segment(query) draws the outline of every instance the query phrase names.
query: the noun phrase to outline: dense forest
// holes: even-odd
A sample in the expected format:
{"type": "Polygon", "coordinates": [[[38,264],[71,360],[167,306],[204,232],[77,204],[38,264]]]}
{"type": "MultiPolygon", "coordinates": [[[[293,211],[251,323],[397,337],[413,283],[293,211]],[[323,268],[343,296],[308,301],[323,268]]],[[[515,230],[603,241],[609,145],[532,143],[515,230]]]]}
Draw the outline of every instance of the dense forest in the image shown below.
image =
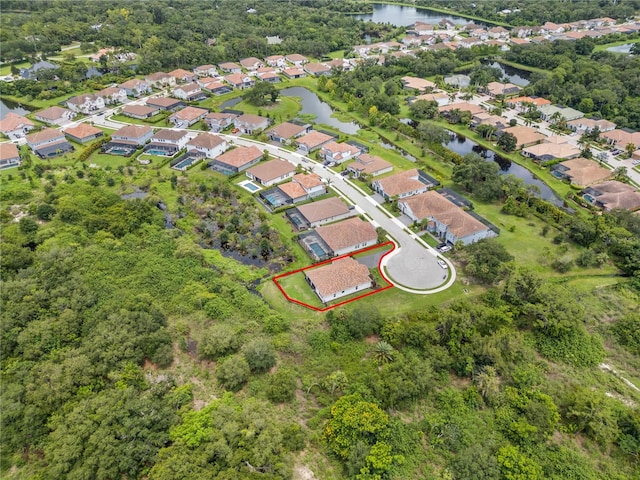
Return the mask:
{"type": "MultiPolygon", "coordinates": [[[[180,173],[156,162],[148,166],[115,156],[99,166],[72,156],[42,162],[26,153],[21,167],[0,172],[0,477],[11,479],[399,480],[421,478],[432,480],[640,480],[640,216],[624,211],[570,210],[539,199],[536,191],[475,154],[459,156],[441,146],[450,137],[443,127],[469,123],[467,116],[439,118],[436,104],[424,101],[408,106],[399,78],[407,74],[432,78],[441,85],[444,75],[465,67],[477,86],[499,78],[500,71],[479,64],[480,59],[498,54],[495,48],[477,47],[361,63],[355,70],[303,83],[362,126],[359,140],[392,138],[411,150],[419,167],[433,170],[446,186],[466,196],[503,230],[500,237],[450,251],[459,278],[449,291],[418,297],[393,288],[323,314],[284,302],[271,276],[309,263],[281,212],[270,215],[249,193],[204,165],[180,173]]],[[[392,27],[356,22],[334,12],[363,11],[362,3],[323,0],[305,2],[153,1],[91,2],[2,0],[1,32],[4,59],[29,58],[36,49],[53,52],[72,40],[82,42],[85,49],[113,45],[138,52],[141,72],[282,52],[320,55],[361,42],[364,36],[395,36],[392,27]],[[265,35],[281,35],[282,45],[266,45],[265,35]]],[[[639,59],[594,51],[586,41],[514,48],[507,59],[549,71],[533,75],[527,90],[633,127],[640,124],[639,59]]],[[[48,95],[100,88],[134,73],[124,68],[94,81],[82,78],[80,61],[68,59],[47,79],[9,83],[2,92],[45,100],[48,95]]],[[[576,7],[571,16],[593,16],[592,2],[552,2],[548,8],[576,7]]],[[[595,17],[636,4],[622,0],[602,3],[595,17]]],[[[525,3],[522,13],[541,16],[525,3]]],[[[509,2],[485,2],[506,9],[509,2]]]]}

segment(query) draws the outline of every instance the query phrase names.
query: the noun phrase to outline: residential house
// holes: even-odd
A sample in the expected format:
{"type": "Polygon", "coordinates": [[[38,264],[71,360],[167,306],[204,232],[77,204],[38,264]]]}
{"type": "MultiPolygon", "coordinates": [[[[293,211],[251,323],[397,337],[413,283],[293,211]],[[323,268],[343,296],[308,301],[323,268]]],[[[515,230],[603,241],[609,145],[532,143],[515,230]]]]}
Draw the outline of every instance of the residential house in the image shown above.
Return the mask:
{"type": "Polygon", "coordinates": [[[489,82],[485,88],[486,92],[492,97],[496,97],[500,95],[506,96],[516,94],[521,91],[521,87],[511,83],[489,82]]]}
{"type": "Polygon", "coordinates": [[[287,66],[287,63],[284,56],[280,55],[273,55],[265,58],[265,63],[270,66],[272,67],[283,68],[287,66]]]}
{"type": "Polygon", "coordinates": [[[183,130],[159,129],[151,138],[150,143],[145,146],[145,151],[151,150],[155,153],[161,150],[166,155],[173,155],[182,149],[186,147],[186,144],[189,139],[189,133],[183,130]]]}
{"type": "Polygon", "coordinates": [[[548,21],[543,24],[541,28],[544,33],[551,34],[559,34],[564,32],[565,30],[564,26],[557,24],[548,21]]]}
{"type": "Polygon", "coordinates": [[[517,26],[519,27],[514,27],[511,31],[511,35],[518,38],[526,38],[532,35],[533,31],[531,27],[529,26],[517,26]]]}
{"type": "Polygon", "coordinates": [[[196,67],[193,69],[194,73],[200,77],[217,77],[218,75],[217,69],[215,65],[211,65],[209,64],[207,65],[203,65],[196,67]]]}
{"type": "Polygon", "coordinates": [[[157,88],[163,88],[176,85],[176,79],[173,75],[163,72],[156,72],[145,77],[145,81],[152,87],[157,88]]]}
{"type": "Polygon", "coordinates": [[[481,112],[472,116],[471,128],[477,129],[478,126],[483,125],[488,125],[493,126],[497,130],[501,130],[509,127],[509,122],[507,118],[485,112],[481,112]]]}
{"type": "Polygon", "coordinates": [[[298,200],[315,198],[316,197],[326,194],[327,190],[326,184],[320,176],[314,173],[298,173],[293,176],[292,181],[281,185],[283,188],[290,184],[296,185],[304,192],[304,196],[290,197],[298,200]]]}
{"type": "Polygon", "coordinates": [[[443,92],[438,92],[436,93],[427,93],[419,95],[411,100],[411,104],[416,102],[422,100],[429,102],[436,102],[439,107],[448,105],[450,102],[450,98],[448,94],[443,92]]]}
{"type": "Polygon", "coordinates": [[[531,43],[529,39],[527,38],[523,38],[513,37],[509,39],[509,41],[510,43],[516,45],[525,45],[531,43]]]}
{"type": "Polygon", "coordinates": [[[229,147],[227,141],[220,136],[209,133],[201,133],[186,143],[187,151],[192,152],[197,152],[207,158],[213,159],[224,153],[224,151],[229,147]]]}
{"type": "Polygon", "coordinates": [[[544,134],[539,133],[537,129],[525,126],[515,126],[513,127],[505,128],[497,134],[499,136],[505,133],[511,133],[516,139],[516,148],[520,149],[540,143],[547,138],[544,134]]]}
{"type": "Polygon", "coordinates": [[[428,191],[411,197],[400,200],[398,204],[399,209],[415,222],[427,221],[427,230],[437,236],[441,241],[453,244],[460,242],[465,246],[483,239],[497,236],[496,232],[477,217],[465,211],[436,191],[428,191]]]}
{"type": "Polygon", "coordinates": [[[205,109],[189,106],[185,108],[173,113],[169,118],[169,120],[175,127],[180,128],[185,128],[189,127],[193,125],[200,120],[205,118],[209,111],[205,109]]]}
{"type": "Polygon", "coordinates": [[[393,171],[393,165],[380,157],[363,153],[356,158],[355,162],[350,163],[346,169],[353,173],[356,177],[367,176],[375,177],[393,171]]]}
{"type": "Polygon", "coordinates": [[[46,128],[39,132],[30,134],[25,137],[28,145],[36,155],[43,159],[49,158],[61,155],[67,152],[74,150],[74,147],[68,142],[60,131],[50,128],[46,128]]]}
{"type": "Polygon", "coordinates": [[[397,198],[403,198],[425,192],[431,188],[439,185],[439,182],[422,171],[417,169],[411,169],[411,170],[400,172],[372,182],[372,189],[382,195],[387,202],[397,198]]]}
{"type": "Polygon", "coordinates": [[[42,72],[60,69],[59,65],[46,61],[42,60],[37,62],[30,67],[26,69],[24,68],[20,69],[19,74],[21,78],[25,79],[34,80],[38,80],[39,75],[42,76],[42,72]]]}
{"type": "Polygon", "coordinates": [[[67,107],[71,110],[78,113],[88,114],[102,109],[106,106],[103,97],[95,94],[84,94],[78,96],[72,97],[66,101],[67,107]]]}
{"type": "Polygon", "coordinates": [[[521,153],[525,156],[532,158],[535,161],[543,164],[556,159],[568,160],[580,156],[581,150],[567,143],[555,143],[546,141],[539,144],[524,148],[521,153]]]}
{"type": "Polygon", "coordinates": [[[122,114],[129,117],[144,120],[156,115],[159,111],[158,107],[154,107],[143,105],[126,105],[122,107],[122,114]]]}
{"type": "Polygon", "coordinates": [[[583,118],[572,120],[567,122],[567,126],[572,130],[581,133],[589,133],[597,128],[600,133],[609,132],[616,128],[616,124],[610,121],[603,119],[599,119],[589,118],[583,117],[583,118]]]}
{"type": "Polygon", "coordinates": [[[315,131],[310,131],[310,132],[298,138],[296,142],[299,150],[306,155],[318,149],[327,143],[334,140],[332,136],[321,132],[315,131]]]}
{"type": "Polygon", "coordinates": [[[361,149],[359,147],[346,143],[339,143],[332,141],[324,144],[320,149],[319,156],[328,163],[340,164],[362,153],[361,149]]]}
{"type": "Polygon", "coordinates": [[[218,64],[219,69],[223,72],[228,73],[234,73],[238,74],[242,73],[242,67],[236,63],[232,62],[224,62],[226,63],[222,63],[218,64]]]}
{"type": "Polygon", "coordinates": [[[640,148],[640,132],[636,132],[628,129],[615,129],[601,134],[601,138],[605,139],[609,143],[614,145],[618,148],[624,150],[628,144],[633,144],[636,148],[640,148]]]}
{"type": "Polygon", "coordinates": [[[326,76],[331,75],[332,72],[331,67],[320,63],[308,62],[310,63],[305,64],[303,68],[308,74],[315,76],[326,76]]]}
{"type": "Polygon", "coordinates": [[[289,145],[292,140],[301,136],[309,132],[312,127],[310,124],[301,125],[288,122],[284,122],[267,130],[266,133],[270,140],[289,145]]]}
{"type": "Polygon", "coordinates": [[[153,132],[152,128],[148,126],[134,125],[127,125],[112,134],[111,144],[120,144],[134,146],[141,146],[151,139],[153,132]]]}
{"type": "Polygon", "coordinates": [[[34,118],[39,121],[46,123],[51,124],[61,125],[75,118],[76,113],[61,107],[57,106],[53,106],[38,112],[34,114],[34,118]]]}
{"type": "Polygon", "coordinates": [[[232,175],[243,171],[259,162],[262,158],[264,154],[257,147],[252,145],[251,147],[238,146],[220,155],[211,162],[210,165],[213,169],[220,171],[228,175],[232,175]]]}
{"type": "Polygon", "coordinates": [[[64,133],[70,140],[75,142],[84,144],[92,141],[104,136],[104,132],[98,128],[94,126],[85,123],[81,123],[76,126],[70,127],[65,130],[64,133]]]}
{"type": "Polygon", "coordinates": [[[417,21],[419,22],[415,22],[409,31],[410,33],[414,33],[417,35],[432,35],[436,32],[437,26],[423,22],[417,21]]]}
{"type": "MultiPolygon", "coordinates": [[[[357,215],[357,210],[351,206],[346,205],[339,197],[332,197],[312,202],[288,210],[284,213],[297,230],[304,230],[317,227],[325,224],[335,222],[357,215]]],[[[282,184],[279,189],[285,186],[289,184],[282,184]]]]}
{"type": "Polygon", "coordinates": [[[255,57],[249,57],[243,59],[239,62],[242,67],[249,71],[254,71],[263,66],[265,65],[257,58],[255,57]]]}
{"type": "Polygon", "coordinates": [[[109,105],[123,103],[127,101],[127,93],[124,88],[116,87],[108,87],[103,89],[95,94],[102,97],[105,105],[109,105]]]}
{"type": "Polygon", "coordinates": [[[146,100],[146,105],[150,107],[158,108],[159,110],[168,111],[174,111],[181,108],[185,106],[185,105],[181,100],[167,97],[154,97],[146,100]]]}
{"type": "Polygon", "coordinates": [[[0,133],[10,138],[20,138],[34,128],[34,123],[27,118],[12,112],[8,112],[2,120],[0,120],[0,133]]]}
{"type": "Polygon", "coordinates": [[[224,113],[212,112],[207,114],[204,118],[205,121],[208,125],[211,131],[217,133],[232,125],[237,115],[232,113],[224,113]]]}
{"type": "Polygon", "coordinates": [[[285,60],[293,65],[297,67],[302,67],[306,62],[307,64],[309,60],[304,56],[299,54],[290,54],[285,56],[285,60]]]}
{"type": "Polygon", "coordinates": [[[261,81],[272,83],[277,83],[281,82],[281,77],[275,72],[261,72],[256,74],[261,81]]]}
{"type": "Polygon", "coordinates": [[[572,185],[583,188],[603,181],[609,179],[613,173],[611,170],[601,167],[597,162],[580,157],[574,159],[562,162],[552,166],[551,171],[554,176],[563,180],[568,180],[572,185]]]}
{"type": "Polygon", "coordinates": [[[558,113],[564,120],[569,121],[577,119],[584,117],[584,113],[574,109],[568,107],[553,105],[543,105],[538,108],[541,114],[541,118],[546,121],[553,121],[555,114],[558,113]]]}
{"type": "Polygon", "coordinates": [[[235,128],[238,128],[241,133],[252,135],[257,132],[264,130],[268,127],[270,123],[270,119],[268,118],[250,114],[244,114],[235,118],[234,121],[235,128]]]}
{"type": "Polygon", "coordinates": [[[193,72],[183,69],[179,68],[169,72],[169,76],[170,75],[175,78],[176,83],[191,83],[197,81],[198,75],[193,72]]]}
{"type": "Polygon", "coordinates": [[[349,59],[340,58],[336,58],[323,64],[330,68],[332,73],[334,70],[341,71],[349,71],[353,70],[353,67],[349,60],[349,59]]]}
{"type": "Polygon", "coordinates": [[[21,164],[21,160],[20,156],[19,151],[16,145],[10,142],[4,142],[0,144],[0,169],[10,168],[18,166],[21,164]]]}
{"type": "Polygon", "coordinates": [[[210,79],[209,77],[198,82],[202,89],[206,92],[211,93],[215,95],[221,95],[232,91],[232,88],[228,84],[223,83],[219,80],[210,79]]]}
{"type": "Polygon", "coordinates": [[[510,107],[515,108],[520,112],[525,112],[532,106],[536,107],[540,107],[543,105],[550,105],[551,101],[541,97],[519,96],[521,97],[510,98],[505,100],[506,104],[510,107]]]}
{"type": "Polygon", "coordinates": [[[444,79],[445,84],[459,88],[459,89],[469,87],[471,81],[469,76],[460,74],[454,74],[456,75],[445,76],[444,79]]]}
{"type": "Polygon", "coordinates": [[[151,88],[149,84],[145,81],[138,79],[131,79],[119,85],[119,87],[125,89],[128,96],[135,97],[139,97],[143,95],[151,92],[151,88]]]}
{"type": "Polygon", "coordinates": [[[292,79],[302,78],[306,77],[306,72],[301,68],[297,67],[294,67],[290,68],[285,68],[282,72],[287,78],[292,79]]]}
{"type": "Polygon", "coordinates": [[[372,287],[373,283],[367,266],[350,257],[346,257],[324,265],[311,269],[304,270],[305,278],[313,290],[324,304],[354,293],[361,292],[372,287]]]}
{"type": "Polygon", "coordinates": [[[370,223],[360,219],[359,217],[352,217],[345,220],[330,224],[319,226],[315,228],[315,233],[329,248],[330,256],[340,256],[377,244],[378,235],[375,229],[370,223]]]}
{"type": "Polygon", "coordinates": [[[508,39],[510,35],[509,31],[506,29],[500,26],[489,29],[487,33],[489,38],[496,39],[508,39]]]}
{"type": "Polygon", "coordinates": [[[239,73],[237,74],[231,74],[224,77],[225,81],[232,87],[235,89],[244,89],[253,87],[255,84],[255,80],[251,76],[244,74],[239,73]]]}
{"type": "Polygon", "coordinates": [[[273,36],[266,36],[265,38],[267,42],[267,45],[280,45],[283,41],[284,40],[278,36],[280,35],[277,35],[273,36]]]}
{"type": "Polygon", "coordinates": [[[613,180],[609,180],[604,182],[587,187],[582,193],[584,199],[594,205],[607,211],[615,209],[623,209],[631,211],[635,211],[640,209],[640,194],[633,186],[613,180]]]}
{"type": "Polygon", "coordinates": [[[202,91],[200,86],[196,83],[187,83],[189,84],[179,85],[172,89],[172,96],[188,102],[192,102],[201,100],[207,97],[202,91]]]}
{"type": "Polygon", "coordinates": [[[246,176],[266,187],[282,182],[294,176],[296,169],[295,165],[285,160],[277,158],[256,165],[246,170],[246,176]]]}

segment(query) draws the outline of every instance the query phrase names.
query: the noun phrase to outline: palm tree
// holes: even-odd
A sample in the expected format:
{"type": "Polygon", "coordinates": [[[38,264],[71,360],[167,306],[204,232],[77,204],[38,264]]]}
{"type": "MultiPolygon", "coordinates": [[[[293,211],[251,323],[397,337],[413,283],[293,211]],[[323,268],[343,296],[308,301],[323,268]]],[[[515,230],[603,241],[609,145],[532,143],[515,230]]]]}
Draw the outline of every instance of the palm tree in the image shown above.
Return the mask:
{"type": "Polygon", "coordinates": [[[380,365],[392,362],[394,359],[394,349],[390,344],[385,341],[380,341],[376,343],[373,349],[373,355],[379,365],[380,365]]]}
{"type": "Polygon", "coordinates": [[[631,157],[636,149],[636,147],[634,143],[629,143],[625,145],[625,151],[629,158],[630,157],[631,157]]]}

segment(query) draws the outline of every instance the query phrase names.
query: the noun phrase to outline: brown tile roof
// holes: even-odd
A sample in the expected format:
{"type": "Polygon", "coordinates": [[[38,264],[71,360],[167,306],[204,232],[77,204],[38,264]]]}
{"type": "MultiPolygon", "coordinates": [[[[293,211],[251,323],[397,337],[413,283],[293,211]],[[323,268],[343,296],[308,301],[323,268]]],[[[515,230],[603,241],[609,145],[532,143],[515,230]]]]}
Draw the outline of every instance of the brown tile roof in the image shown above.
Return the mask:
{"type": "Polygon", "coordinates": [[[295,172],[296,168],[293,164],[287,161],[279,159],[274,159],[269,161],[259,164],[247,170],[247,172],[259,179],[267,182],[273,180],[290,173],[295,172]]]}
{"type": "Polygon", "coordinates": [[[0,132],[7,132],[15,130],[21,126],[34,126],[33,122],[27,118],[17,114],[13,112],[8,112],[4,119],[0,120],[0,132]]]}
{"type": "Polygon", "coordinates": [[[158,107],[153,107],[142,105],[125,105],[122,109],[122,113],[125,115],[129,114],[137,116],[146,116],[154,113],[158,111],[158,107]]]}
{"type": "Polygon", "coordinates": [[[298,210],[310,224],[319,221],[349,213],[349,208],[339,197],[332,197],[306,204],[298,207],[298,210]]]}
{"type": "Polygon", "coordinates": [[[405,87],[414,89],[423,90],[427,88],[435,88],[436,84],[435,83],[425,79],[414,77],[406,76],[401,79],[405,87]]]}
{"type": "Polygon", "coordinates": [[[159,140],[165,140],[177,142],[188,134],[185,130],[181,130],[161,129],[154,134],[151,139],[152,141],[159,140]]]}
{"type": "Polygon", "coordinates": [[[103,98],[99,95],[95,94],[80,94],[82,95],[75,96],[68,99],[67,102],[76,105],[83,105],[88,98],[92,102],[97,100],[99,98],[103,98]]]}
{"type": "Polygon", "coordinates": [[[119,85],[120,87],[125,88],[134,88],[140,85],[145,84],[147,83],[139,79],[131,79],[119,85]]]}
{"type": "Polygon", "coordinates": [[[211,112],[205,116],[205,119],[214,119],[218,120],[233,119],[237,117],[237,115],[235,114],[229,113],[211,112]]]}
{"type": "Polygon", "coordinates": [[[250,114],[244,114],[237,117],[237,121],[243,123],[253,126],[257,126],[268,120],[268,118],[256,115],[250,114]]]}
{"type": "Polygon", "coordinates": [[[0,143],[0,161],[2,161],[14,158],[19,157],[19,152],[17,146],[14,144],[9,142],[0,143]]]}
{"type": "Polygon", "coordinates": [[[632,210],[640,209],[640,193],[635,191],[635,187],[613,180],[589,187],[601,194],[595,198],[597,201],[603,204],[605,209],[610,210],[618,208],[632,210]]]}
{"type": "Polygon", "coordinates": [[[313,284],[321,297],[326,298],[335,293],[339,293],[354,287],[371,281],[368,268],[350,257],[347,257],[313,269],[305,271],[305,275],[313,284]]]}
{"type": "Polygon", "coordinates": [[[278,186],[279,189],[292,199],[300,198],[308,194],[301,185],[295,182],[288,182],[278,186]]]}
{"type": "Polygon", "coordinates": [[[307,63],[305,66],[305,70],[306,70],[314,74],[317,74],[326,72],[331,71],[331,67],[329,67],[320,63],[307,63]]]}
{"type": "Polygon", "coordinates": [[[230,70],[242,68],[237,63],[231,62],[224,62],[226,63],[222,63],[218,64],[219,67],[224,70],[230,70]]]}
{"type": "Polygon", "coordinates": [[[120,92],[124,89],[117,87],[107,87],[97,92],[97,95],[104,96],[108,96],[116,94],[120,94],[120,92]]]}
{"type": "Polygon", "coordinates": [[[563,173],[571,177],[571,182],[576,185],[581,186],[587,186],[597,182],[600,182],[612,176],[613,172],[600,166],[594,161],[580,157],[575,159],[564,161],[559,164],[569,169],[563,173]]]}
{"type": "Polygon", "coordinates": [[[35,115],[48,120],[55,120],[59,119],[63,117],[65,113],[70,112],[66,109],[58,106],[53,106],[38,112],[37,111],[35,115]]]}
{"type": "Polygon", "coordinates": [[[176,118],[182,120],[192,121],[209,112],[208,110],[195,107],[189,106],[172,114],[170,118],[176,118]]]}
{"type": "Polygon", "coordinates": [[[515,126],[507,128],[502,131],[504,132],[510,133],[516,137],[518,147],[535,143],[543,140],[548,137],[538,132],[535,128],[524,126],[515,126]]]}
{"type": "Polygon", "coordinates": [[[230,150],[217,157],[217,160],[225,164],[238,168],[250,163],[261,157],[263,154],[257,147],[252,145],[251,147],[238,146],[237,148],[230,150]]]}
{"type": "Polygon", "coordinates": [[[209,133],[200,133],[194,138],[188,142],[188,145],[210,149],[222,144],[227,141],[217,135],[209,133]]]}
{"type": "Polygon", "coordinates": [[[434,218],[441,223],[447,226],[448,230],[454,234],[457,238],[461,238],[476,232],[486,230],[488,227],[478,220],[435,191],[428,191],[417,195],[400,200],[400,202],[408,205],[416,218],[422,219],[429,218],[434,218]]]}
{"type": "Polygon", "coordinates": [[[287,122],[284,122],[268,130],[267,133],[273,133],[282,138],[291,138],[299,134],[304,131],[307,127],[302,126],[287,122]]]}
{"type": "Polygon", "coordinates": [[[68,128],[64,131],[64,133],[80,139],[94,135],[97,135],[103,133],[100,129],[91,125],[85,123],[81,123],[76,126],[68,128]]]}
{"type": "Polygon", "coordinates": [[[314,173],[309,174],[305,173],[300,173],[293,176],[293,181],[297,183],[307,190],[324,184],[320,176],[314,173]]]}
{"type": "Polygon", "coordinates": [[[385,160],[380,157],[367,154],[362,154],[357,157],[356,161],[350,164],[349,168],[364,174],[373,174],[379,171],[392,167],[391,163],[385,160]]]}
{"type": "Polygon", "coordinates": [[[312,131],[307,134],[297,139],[297,143],[307,145],[311,149],[334,139],[331,136],[317,131],[312,131]]]}
{"type": "Polygon", "coordinates": [[[290,68],[285,68],[283,71],[284,74],[290,77],[302,75],[306,75],[306,72],[302,69],[298,67],[294,67],[290,68]]]}
{"type": "Polygon", "coordinates": [[[56,139],[61,137],[64,138],[61,132],[55,129],[50,128],[46,128],[41,131],[36,133],[30,134],[25,137],[28,143],[33,144],[48,140],[56,139]]]}
{"type": "Polygon", "coordinates": [[[566,143],[559,144],[546,142],[541,144],[531,146],[524,149],[522,151],[536,157],[547,156],[555,158],[567,158],[574,157],[580,154],[580,149],[566,143]]]}
{"type": "Polygon", "coordinates": [[[583,117],[583,118],[572,120],[567,122],[568,125],[578,127],[582,125],[583,126],[590,129],[597,127],[601,130],[608,130],[615,129],[616,124],[610,121],[603,119],[597,119],[587,118],[583,117]]]}
{"type": "Polygon", "coordinates": [[[448,112],[452,110],[457,109],[461,111],[469,111],[473,115],[485,110],[479,105],[473,104],[466,102],[459,102],[443,106],[438,108],[439,112],[448,112]]]}
{"type": "Polygon", "coordinates": [[[258,63],[262,63],[261,62],[258,58],[254,57],[250,57],[242,59],[239,63],[244,67],[249,68],[254,66],[258,63]]]}
{"type": "Polygon", "coordinates": [[[377,234],[375,228],[368,222],[363,221],[358,217],[354,217],[333,224],[317,227],[316,232],[335,253],[346,248],[372,241],[377,239],[377,234]]]}
{"type": "Polygon", "coordinates": [[[305,56],[298,54],[290,54],[285,57],[286,59],[287,60],[291,62],[305,61],[309,60],[305,56]]]}
{"type": "Polygon", "coordinates": [[[631,132],[620,129],[617,129],[607,132],[601,134],[601,136],[613,141],[618,145],[624,148],[627,144],[632,143],[637,147],[640,147],[640,132],[631,132]]]}
{"type": "Polygon", "coordinates": [[[153,97],[155,98],[150,98],[146,100],[147,105],[157,106],[164,108],[168,108],[172,107],[181,103],[181,101],[177,99],[165,97],[153,97]]]}
{"type": "Polygon", "coordinates": [[[179,80],[181,80],[186,77],[187,78],[193,77],[194,76],[193,72],[192,72],[182,69],[179,68],[169,72],[169,74],[179,80]]]}
{"type": "Polygon", "coordinates": [[[411,169],[411,170],[400,172],[390,176],[375,181],[382,187],[382,189],[387,195],[391,197],[415,190],[426,188],[426,185],[418,179],[419,175],[417,169],[411,169]]]}
{"type": "Polygon", "coordinates": [[[173,76],[164,72],[157,72],[146,76],[145,79],[149,80],[150,81],[162,81],[168,78],[172,77],[173,76]]]}
{"type": "Polygon", "coordinates": [[[126,125],[117,131],[112,134],[112,136],[118,136],[132,138],[139,138],[149,133],[153,129],[149,126],[135,125],[126,125]]]}

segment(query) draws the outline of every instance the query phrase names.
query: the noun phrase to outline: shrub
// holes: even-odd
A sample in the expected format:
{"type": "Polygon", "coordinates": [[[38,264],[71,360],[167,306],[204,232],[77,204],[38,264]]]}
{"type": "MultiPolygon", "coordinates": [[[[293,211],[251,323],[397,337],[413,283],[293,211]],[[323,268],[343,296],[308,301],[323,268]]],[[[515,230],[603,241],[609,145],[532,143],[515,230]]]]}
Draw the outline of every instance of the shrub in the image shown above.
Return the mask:
{"type": "Polygon", "coordinates": [[[293,399],[294,397],[296,386],[296,380],[295,375],[291,370],[281,368],[275,373],[269,377],[266,392],[267,398],[274,403],[280,403],[287,402],[293,399]]]}
{"type": "Polygon", "coordinates": [[[218,364],[216,372],[217,380],[227,389],[233,391],[238,391],[245,384],[249,377],[250,373],[249,365],[244,357],[238,355],[234,355],[225,359],[218,364]]]}
{"type": "Polygon", "coordinates": [[[276,352],[272,345],[268,340],[262,339],[257,339],[250,342],[246,347],[244,351],[244,355],[249,367],[252,372],[263,372],[268,370],[274,366],[276,362],[276,352]]]}

